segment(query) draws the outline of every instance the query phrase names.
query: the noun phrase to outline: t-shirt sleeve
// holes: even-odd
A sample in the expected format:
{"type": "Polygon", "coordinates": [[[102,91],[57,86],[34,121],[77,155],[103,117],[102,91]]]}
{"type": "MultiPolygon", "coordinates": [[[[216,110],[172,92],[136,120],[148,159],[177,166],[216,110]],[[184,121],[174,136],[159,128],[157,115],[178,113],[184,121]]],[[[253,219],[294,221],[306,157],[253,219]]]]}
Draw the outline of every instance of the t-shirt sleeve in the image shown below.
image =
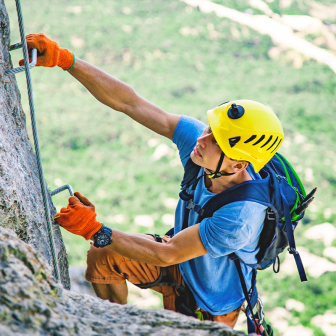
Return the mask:
{"type": "Polygon", "coordinates": [[[175,129],[173,137],[173,141],[177,146],[182,164],[185,165],[189,158],[192,150],[196,144],[196,140],[202,133],[206,126],[204,123],[194,118],[183,115],[180,120],[175,129]]]}
{"type": "Polygon", "coordinates": [[[257,244],[264,220],[266,206],[254,202],[246,201],[239,201],[227,205],[216,211],[212,217],[206,218],[201,221],[199,229],[200,236],[203,244],[208,253],[213,257],[220,257],[242,249],[246,246],[252,243],[257,244]]]}

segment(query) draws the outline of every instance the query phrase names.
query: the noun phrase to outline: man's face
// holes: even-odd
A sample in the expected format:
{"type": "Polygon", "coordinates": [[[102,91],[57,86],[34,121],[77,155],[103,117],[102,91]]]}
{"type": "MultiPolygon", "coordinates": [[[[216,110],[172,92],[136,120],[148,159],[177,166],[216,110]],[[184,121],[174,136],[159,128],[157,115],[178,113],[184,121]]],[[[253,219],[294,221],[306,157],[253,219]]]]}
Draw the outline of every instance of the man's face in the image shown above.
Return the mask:
{"type": "MultiPolygon", "coordinates": [[[[222,152],[213,135],[210,127],[207,127],[203,132],[201,136],[197,140],[196,145],[190,155],[191,158],[194,163],[205,168],[210,169],[213,173],[216,169],[222,152]]],[[[226,170],[232,161],[225,156],[220,170],[226,170]]]]}

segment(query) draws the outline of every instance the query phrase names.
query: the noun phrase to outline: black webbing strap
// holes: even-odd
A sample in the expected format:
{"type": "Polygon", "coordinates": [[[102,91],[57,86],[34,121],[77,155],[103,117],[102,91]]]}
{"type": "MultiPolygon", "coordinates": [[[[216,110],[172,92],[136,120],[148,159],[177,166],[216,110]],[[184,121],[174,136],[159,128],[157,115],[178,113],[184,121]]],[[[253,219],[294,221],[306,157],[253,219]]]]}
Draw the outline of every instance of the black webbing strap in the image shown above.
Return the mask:
{"type": "Polygon", "coordinates": [[[292,223],[291,218],[290,209],[287,201],[282,191],[280,191],[282,198],[282,199],[284,210],[286,229],[289,245],[289,254],[293,254],[298,270],[301,282],[307,281],[307,277],[303,266],[301,258],[298,251],[296,250],[296,246],[294,236],[292,223]]]}
{"type": "MultiPolygon", "coordinates": [[[[201,177],[200,175],[192,185],[191,194],[186,193],[186,191],[184,194],[183,191],[180,193],[180,198],[181,198],[185,201],[187,201],[187,200],[182,198],[181,195],[181,193],[183,193],[185,196],[188,195],[190,198],[187,202],[193,201],[194,193],[196,189],[197,185],[199,181],[203,176],[202,174],[201,177]]],[[[191,208],[185,208],[185,212],[184,217],[182,228],[181,230],[183,230],[187,228],[188,227],[189,217],[190,212],[191,208]]]]}
{"type": "Polygon", "coordinates": [[[155,240],[157,242],[162,243],[162,239],[160,235],[156,234],[150,234],[148,233],[146,234],[152,236],[155,240]]]}
{"type": "MultiPolygon", "coordinates": [[[[240,261],[236,254],[235,253],[231,253],[229,256],[230,259],[234,261],[236,268],[237,269],[241,285],[246,300],[254,322],[256,327],[257,327],[260,334],[261,335],[262,335],[259,325],[256,320],[253,314],[253,310],[250,299],[247,289],[244,277],[242,271],[240,261]]],[[[253,280],[252,285],[253,287],[255,279],[251,279],[253,280]]]]}
{"type": "Polygon", "coordinates": [[[136,284],[134,285],[142,289],[146,289],[155,287],[160,286],[171,286],[176,287],[177,282],[173,279],[167,267],[161,267],[160,273],[159,276],[154,282],[142,284],[136,284]]]}
{"type": "Polygon", "coordinates": [[[212,174],[214,175],[208,175],[210,179],[211,178],[213,179],[216,178],[223,176],[219,173],[220,171],[221,166],[225,156],[224,152],[222,152],[216,169],[214,173],[212,174]]]}
{"type": "Polygon", "coordinates": [[[189,219],[190,209],[187,209],[186,207],[185,211],[183,223],[181,231],[182,230],[183,230],[187,228],[188,226],[189,219]]]}
{"type": "Polygon", "coordinates": [[[190,316],[196,317],[195,311],[196,305],[195,299],[190,289],[186,285],[184,286],[178,283],[172,276],[169,271],[167,267],[161,267],[159,276],[154,282],[143,284],[136,284],[134,285],[142,289],[147,289],[155,287],[168,286],[175,287],[178,291],[180,295],[176,297],[175,302],[175,307],[177,311],[185,315],[190,316]],[[189,307],[194,307],[194,311],[192,308],[189,307]]]}
{"type": "Polygon", "coordinates": [[[220,173],[220,169],[223,162],[225,156],[224,152],[222,152],[216,169],[214,173],[206,174],[210,179],[213,179],[218,178],[222,176],[230,176],[236,174],[234,173],[220,173]]]}

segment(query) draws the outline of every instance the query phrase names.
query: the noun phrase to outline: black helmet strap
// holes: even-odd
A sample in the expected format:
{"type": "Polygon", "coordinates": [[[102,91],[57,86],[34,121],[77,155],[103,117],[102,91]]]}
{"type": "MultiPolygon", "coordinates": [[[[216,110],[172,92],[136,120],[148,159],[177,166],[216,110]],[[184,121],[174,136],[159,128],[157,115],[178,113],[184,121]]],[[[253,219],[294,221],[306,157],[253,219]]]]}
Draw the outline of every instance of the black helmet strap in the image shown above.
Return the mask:
{"type": "Polygon", "coordinates": [[[236,174],[234,173],[220,173],[220,169],[222,165],[225,156],[224,152],[222,152],[220,158],[215,172],[214,173],[206,174],[209,178],[213,179],[218,178],[222,176],[228,176],[236,174]]]}

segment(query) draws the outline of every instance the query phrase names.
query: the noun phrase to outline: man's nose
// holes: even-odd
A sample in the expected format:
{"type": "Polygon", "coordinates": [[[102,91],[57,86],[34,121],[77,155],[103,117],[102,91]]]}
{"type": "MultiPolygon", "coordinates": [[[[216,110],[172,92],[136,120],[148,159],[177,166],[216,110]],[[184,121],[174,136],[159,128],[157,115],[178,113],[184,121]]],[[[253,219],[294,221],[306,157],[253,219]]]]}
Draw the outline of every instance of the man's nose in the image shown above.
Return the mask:
{"type": "Polygon", "coordinates": [[[209,138],[210,135],[211,137],[211,134],[207,134],[200,136],[197,140],[197,141],[202,148],[206,148],[205,147],[209,138]]]}

